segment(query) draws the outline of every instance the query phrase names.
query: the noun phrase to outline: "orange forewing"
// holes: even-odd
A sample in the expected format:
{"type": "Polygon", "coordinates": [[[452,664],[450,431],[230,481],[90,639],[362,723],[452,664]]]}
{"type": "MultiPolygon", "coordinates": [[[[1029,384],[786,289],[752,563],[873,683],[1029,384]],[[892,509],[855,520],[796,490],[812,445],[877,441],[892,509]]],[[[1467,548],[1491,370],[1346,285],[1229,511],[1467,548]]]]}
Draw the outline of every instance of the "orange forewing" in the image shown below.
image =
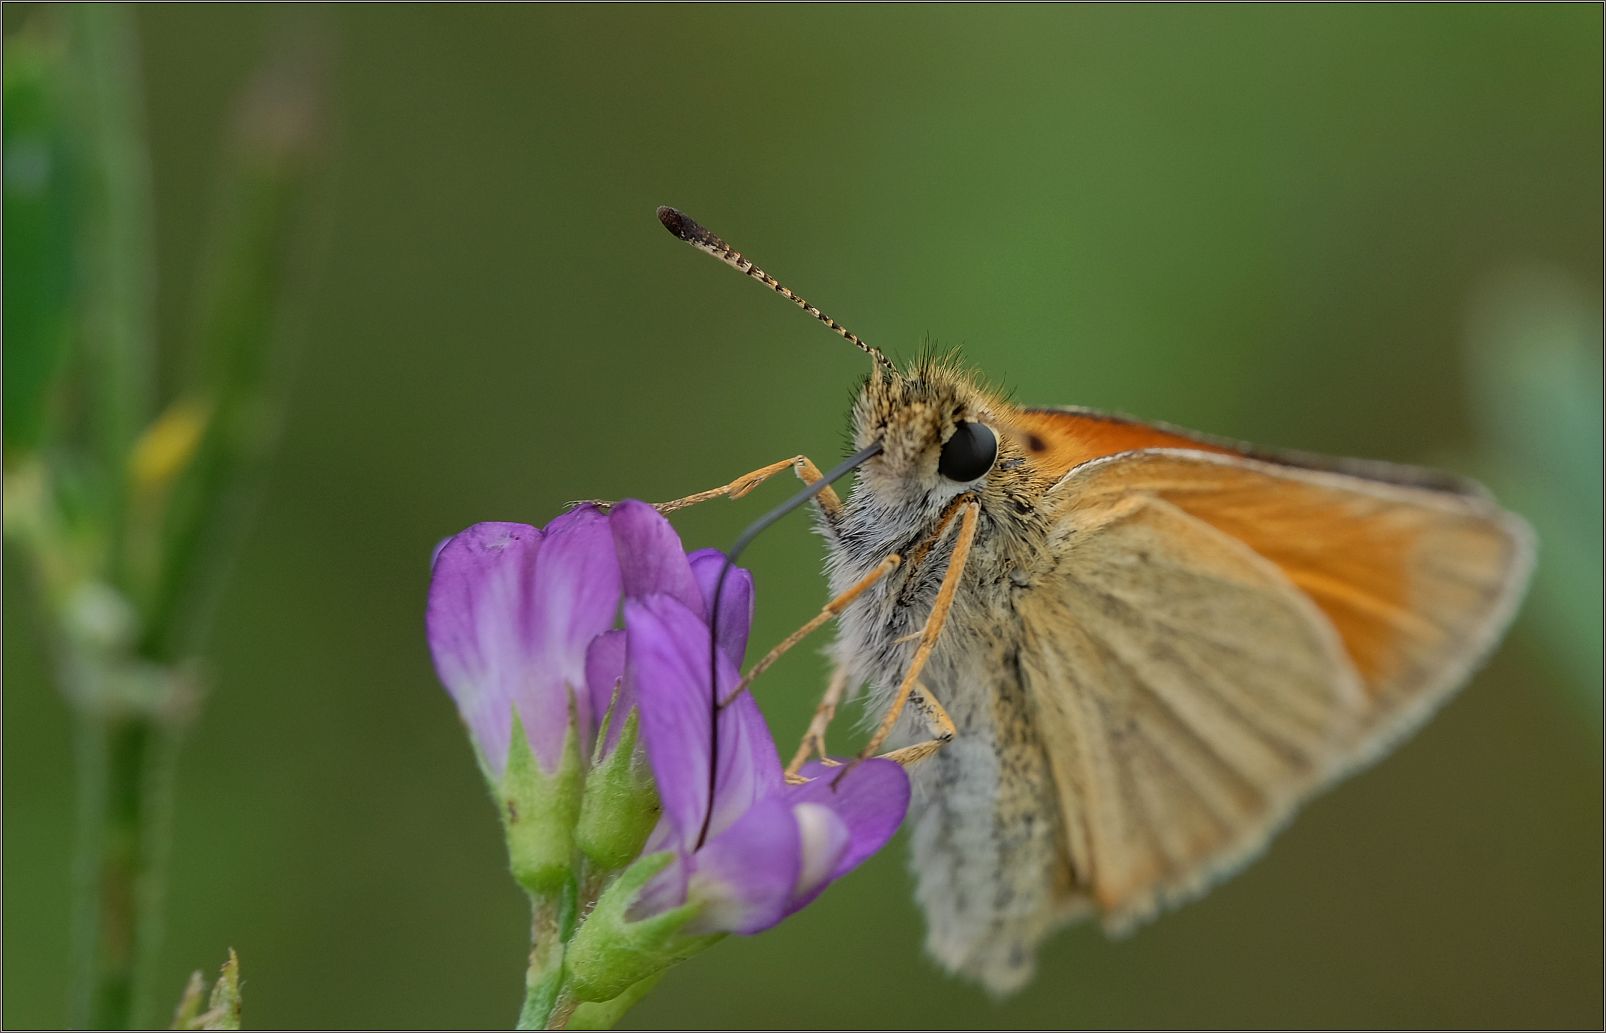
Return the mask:
{"type": "Polygon", "coordinates": [[[1031,463],[1046,479],[1055,480],[1085,462],[1139,449],[1179,449],[1258,460],[1280,466],[1344,474],[1366,480],[1484,499],[1484,491],[1472,482],[1440,471],[1368,460],[1344,459],[1287,449],[1270,449],[1173,426],[1079,407],[1047,408],[1012,408],[1001,416],[1002,431],[1015,437],[1031,463]]]}
{"type": "Polygon", "coordinates": [[[1118,453],[1148,448],[1184,448],[1231,454],[1234,449],[1174,430],[1119,416],[1082,409],[1027,409],[1010,412],[1005,430],[1015,433],[1033,466],[1055,479],[1082,463],[1118,453]]]}

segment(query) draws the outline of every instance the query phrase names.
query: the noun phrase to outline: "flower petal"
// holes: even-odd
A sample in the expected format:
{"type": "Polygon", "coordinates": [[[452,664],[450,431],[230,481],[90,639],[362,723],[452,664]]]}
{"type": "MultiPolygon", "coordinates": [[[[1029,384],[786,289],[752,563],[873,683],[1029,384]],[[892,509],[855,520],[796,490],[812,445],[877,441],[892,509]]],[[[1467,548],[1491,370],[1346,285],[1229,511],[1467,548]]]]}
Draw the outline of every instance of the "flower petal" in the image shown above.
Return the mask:
{"type": "MultiPolygon", "coordinates": [[[[536,679],[543,691],[552,691],[552,685],[574,696],[582,742],[591,743],[599,715],[593,712],[587,685],[586,656],[592,640],[614,626],[620,593],[621,571],[607,517],[593,507],[583,505],[549,523],[535,570],[533,593],[537,614],[535,627],[529,629],[535,640],[536,679]]],[[[568,724],[566,714],[558,720],[534,722],[525,716],[525,728],[538,757],[558,757],[568,724]]]]}
{"type": "MultiPolygon", "coordinates": [[[[718,835],[759,799],[777,791],[782,782],[780,762],[768,730],[751,696],[745,693],[714,715],[709,679],[709,629],[701,617],[669,597],[652,596],[642,600],[627,600],[625,608],[627,637],[624,692],[633,695],[640,709],[642,734],[670,830],[651,839],[654,848],[696,849],[709,810],[710,750],[714,719],[718,721],[718,748],[713,813],[708,822],[708,838],[718,835]]],[[[721,652],[717,659],[719,692],[727,693],[738,683],[737,673],[729,658],[721,652]]]]}
{"type": "MultiPolygon", "coordinates": [[[[561,693],[531,691],[537,670],[531,642],[539,611],[534,594],[534,572],[543,542],[542,532],[529,525],[513,523],[480,523],[469,527],[437,548],[426,609],[427,635],[439,678],[452,696],[487,766],[498,776],[505,767],[510,734],[512,708],[517,705],[525,728],[546,723],[562,727],[567,721],[567,704],[561,693]]],[[[557,752],[548,755],[555,764],[557,752]]]]}
{"type": "Polygon", "coordinates": [[[749,570],[731,565],[720,594],[720,605],[717,617],[713,614],[713,602],[721,573],[728,565],[726,555],[718,549],[703,549],[690,554],[688,560],[704,601],[704,611],[712,623],[721,648],[740,666],[745,655],[754,609],[753,579],[749,570]]]}
{"type": "MultiPolygon", "coordinates": [[[[830,874],[830,881],[839,878],[871,856],[892,838],[906,814],[910,798],[910,786],[907,774],[897,763],[882,759],[870,759],[858,763],[844,772],[843,767],[829,767],[817,762],[805,765],[799,773],[812,780],[803,785],[787,787],[786,796],[791,804],[814,803],[828,807],[848,830],[850,839],[830,874]]],[[[796,905],[807,903],[807,898],[796,905]]]]}
{"type": "Polygon", "coordinates": [[[659,831],[668,830],[667,838],[655,832],[650,842],[654,849],[671,848],[687,853],[694,847],[707,810],[710,755],[709,699],[706,670],[707,630],[695,616],[668,597],[652,597],[645,600],[627,599],[624,608],[627,641],[623,691],[632,695],[640,708],[642,735],[665,815],[659,831]],[[700,635],[703,647],[686,638],[700,635]]]}
{"type": "MultiPolygon", "coordinates": [[[[762,715],[751,694],[744,692],[718,712],[717,779],[715,785],[714,811],[709,823],[709,837],[716,836],[735,821],[759,799],[779,792],[784,782],[782,768],[775,744],[762,715]]],[[[721,680],[721,698],[735,687],[738,680],[732,667],[730,678],[721,680]]]]}
{"type": "Polygon", "coordinates": [[[701,593],[693,576],[680,540],[667,520],[650,505],[634,500],[624,500],[614,505],[609,514],[609,525],[614,537],[622,575],[621,588],[626,597],[637,599],[656,594],[668,595],[695,612],[703,608],[701,593]]]}
{"type": "Polygon", "coordinates": [[[811,900],[834,878],[836,867],[852,838],[847,825],[825,804],[814,802],[796,802],[791,809],[798,827],[800,840],[800,865],[797,880],[793,889],[790,911],[798,909],[811,900]]]}
{"type": "Polygon", "coordinates": [[[694,855],[686,898],[703,904],[703,912],[687,928],[694,932],[726,931],[749,934],[767,929],[789,914],[801,863],[800,829],[789,805],[778,793],[759,802],[694,855]]]}
{"type": "MultiPolygon", "coordinates": [[[[599,724],[615,701],[616,688],[618,695],[616,711],[609,725],[607,738],[598,755],[606,755],[617,741],[626,716],[635,701],[625,696],[622,682],[625,664],[626,634],[623,629],[612,629],[594,638],[588,648],[585,661],[586,681],[590,710],[599,724]]],[[[589,751],[592,743],[585,743],[583,748],[589,751]]]]}
{"type": "MultiPolygon", "coordinates": [[[[628,918],[632,921],[638,921],[664,913],[686,902],[691,865],[689,855],[677,854],[666,867],[650,880],[637,894],[628,909],[628,918]]],[[[641,852],[644,857],[660,851],[648,847],[641,852]]]]}

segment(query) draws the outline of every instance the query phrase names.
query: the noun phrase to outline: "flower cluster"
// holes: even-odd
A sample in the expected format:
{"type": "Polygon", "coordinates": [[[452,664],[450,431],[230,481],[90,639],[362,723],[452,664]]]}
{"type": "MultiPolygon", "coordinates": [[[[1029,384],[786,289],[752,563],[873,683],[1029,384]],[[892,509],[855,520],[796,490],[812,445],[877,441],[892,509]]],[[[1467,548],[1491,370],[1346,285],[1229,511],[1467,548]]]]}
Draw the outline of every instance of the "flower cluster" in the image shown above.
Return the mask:
{"type": "Polygon", "coordinates": [[[901,767],[873,760],[848,768],[845,775],[787,785],[773,740],[753,698],[745,692],[717,707],[737,685],[753,612],[753,579],[714,549],[687,554],[667,521],[645,503],[622,502],[607,512],[581,506],[541,528],[515,523],[478,523],[442,544],[434,560],[426,627],[439,676],[459,708],[502,812],[514,874],[538,908],[560,916],[546,928],[562,949],[535,950],[543,970],[530,983],[543,989],[536,1022],[578,1002],[612,1000],[725,933],[757,933],[796,911],[890,840],[907,809],[909,786],[901,767]]]}

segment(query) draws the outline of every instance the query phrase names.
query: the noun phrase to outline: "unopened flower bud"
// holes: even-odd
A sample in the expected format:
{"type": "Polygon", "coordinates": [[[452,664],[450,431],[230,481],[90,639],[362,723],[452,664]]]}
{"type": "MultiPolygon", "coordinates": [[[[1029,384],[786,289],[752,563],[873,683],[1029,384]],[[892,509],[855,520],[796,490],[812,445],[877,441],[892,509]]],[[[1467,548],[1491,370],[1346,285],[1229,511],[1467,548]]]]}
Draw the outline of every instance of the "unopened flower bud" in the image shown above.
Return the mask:
{"type": "MultiPolygon", "coordinates": [[[[587,773],[576,836],[579,847],[589,861],[603,872],[622,868],[637,856],[659,817],[661,809],[651,773],[643,756],[637,749],[639,714],[633,707],[624,719],[622,730],[611,751],[587,773]]],[[[608,723],[618,720],[617,710],[610,710],[608,723]]],[[[606,728],[598,741],[607,741],[606,728]]]]}

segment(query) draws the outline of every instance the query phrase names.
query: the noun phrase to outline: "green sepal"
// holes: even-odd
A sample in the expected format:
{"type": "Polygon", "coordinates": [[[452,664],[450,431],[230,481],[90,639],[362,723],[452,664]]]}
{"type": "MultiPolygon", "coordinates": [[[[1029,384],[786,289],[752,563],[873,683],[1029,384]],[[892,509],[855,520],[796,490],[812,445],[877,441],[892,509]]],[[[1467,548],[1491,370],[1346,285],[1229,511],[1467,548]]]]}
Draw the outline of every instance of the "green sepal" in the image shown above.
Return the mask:
{"type": "Polygon", "coordinates": [[[205,981],[200,971],[193,972],[176,1011],[170,1029],[190,1031],[197,1030],[241,1030],[242,1006],[239,983],[239,968],[237,955],[231,947],[217,981],[212,988],[205,1011],[201,1010],[201,999],[205,989],[205,981]]]}
{"type": "MultiPolygon", "coordinates": [[[[611,871],[624,867],[637,856],[659,817],[661,807],[650,771],[636,747],[639,729],[639,710],[632,709],[626,718],[618,741],[612,751],[587,772],[577,831],[578,845],[588,860],[600,870],[611,871]]],[[[597,741],[605,741],[609,722],[617,715],[611,708],[597,741]]]]}
{"type": "Polygon", "coordinates": [[[240,992],[238,958],[231,947],[228,957],[221,970],[219,978],[213,988],[209,998],[208,1011],[211,1021],[205,1028],[216,1030],[240,1030],[242,1026],[242,1001],[240,992]]]}
{"type": "Polygon", "coordinates": [[[569,1021],[567,1028],[571,1030],[610,1030],[616,1027],[627,1012],[658,984],[665,972],[661,970],[631,986],[610,1000],[603,1002],[583,1002],[575,1010],[569,1021]]]}
{"type": "Polygon", "coordinates": [[[564,961],[570,990],[581,1002],[608,1002],[677,962],[698,953],[727,934],[683,935],[683,928],[700,913],[701,905],[692,902],[635,922],[627,913],[643,886],[675,859],[672,852],[661,852],[640,858],[606,889],[571,941],[564,961]]]}
{"type": "Polygon", "coordinates": [[[561,893],[574,877],[575,832],[584,780],[575,725],[572,713],[557,770],[549,775],[543,769],[530,746],[516,709],[513,714],[507,764],[500,781],[494,784],[509,851],[510,867],[515,880],[532,895],[549,896],[561,893]]]}

